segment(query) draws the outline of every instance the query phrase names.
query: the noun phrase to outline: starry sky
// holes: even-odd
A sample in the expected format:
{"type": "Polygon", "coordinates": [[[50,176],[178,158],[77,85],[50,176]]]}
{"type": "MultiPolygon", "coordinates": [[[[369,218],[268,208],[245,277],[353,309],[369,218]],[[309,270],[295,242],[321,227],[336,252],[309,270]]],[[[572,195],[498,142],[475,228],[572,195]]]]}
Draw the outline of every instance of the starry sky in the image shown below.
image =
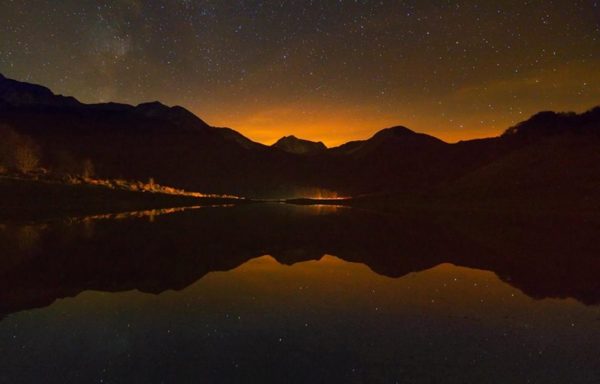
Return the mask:
{"type": "Polygon", "coordinates": [[[57,93],[72,95],[85,102],[114,101],[132,103],[159,100],[169,105],[183,105],[213,126],[230,126],[254,140],[269,144],[287,133],[333,145],[368,137],[380,129],[394,125],[403,125],[451,141],[495,135],[539,110],[582,111],[600,104],[600,0],[544,1],[452,1],[432,0],[410,1],[368,1],[364,0],[280,1],[125,0],[103,1],[74,0],[1,0],[0,5],[0,73],[11,78],[43,84],[57,93]]]}

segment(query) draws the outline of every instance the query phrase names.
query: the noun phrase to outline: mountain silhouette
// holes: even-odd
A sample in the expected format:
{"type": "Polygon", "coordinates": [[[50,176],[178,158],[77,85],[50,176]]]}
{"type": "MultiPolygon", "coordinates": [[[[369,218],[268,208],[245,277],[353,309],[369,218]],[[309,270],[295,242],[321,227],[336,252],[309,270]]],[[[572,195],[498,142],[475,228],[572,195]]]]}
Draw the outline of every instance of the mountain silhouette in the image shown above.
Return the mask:
{"type": "Polygon", "coordinates": [[[315,142],[298,138],[292,135],[288,136],[284,136],[272,145],[272,147],[280,149],[286,152],[298,154],[312,154],[321,152],[326,150],[327,148],[324,143],[320,142],[315,142]]]}
{"type": "Polygon", "coordinates": [[[572,201],[584,201],[592,207],[600,194],[600,161],[597,149],[600,144],[600,107],[581,114],[541,112],[509,129],[498,137],[464,141],[452,144],[401,126],[383,129],[368,139],[350,142],[330,149],[321,144],[287,135],[271,147],[255,142],[232,129],[212,127],[183,107],[170,107],[158,102],[144,103],[136,106],[115,103],[84,104],[71,97],[56,95],[44,87],[8,79],[2,76],[0,80],[0,122],[35,141],[41,148],[43,165],[52,168],[67,154],[76,160],[90,159],[99,177],[141,180],[153,179],[160,184],[209,193],[223,193],[254,197],[311,197],[325,192],[345,196],[377,196],[383,194],[405,201],[417,197],[423,202],[487,202],[493,206],[497,201],[526,203],[532,199],[539,201],[551,200],[565,206],[572,201]]]}

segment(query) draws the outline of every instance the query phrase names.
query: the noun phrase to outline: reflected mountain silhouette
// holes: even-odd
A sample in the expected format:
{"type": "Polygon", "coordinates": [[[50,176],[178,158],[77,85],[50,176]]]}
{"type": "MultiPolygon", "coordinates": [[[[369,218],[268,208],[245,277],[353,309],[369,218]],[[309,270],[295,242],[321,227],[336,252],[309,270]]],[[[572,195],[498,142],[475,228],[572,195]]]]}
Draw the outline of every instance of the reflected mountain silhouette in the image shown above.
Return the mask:
{"type": "Polygon", "coordinates": [[[456,215],[434,214],[390,215],[348,208],[267,204],[222,208],[202,208],[162,215],[160,211],[149,215],[94,217],[23,225],[0,224],[0,316],[23,310],[46,306],[59,298],[72,297],[88,289],[111,292],[134,290],[156,294],[169,290],[182,290],[208,273],[233,269],[256,257],[269,254],[282,264],[289,264],[318,259],[328,253],[346,261],[362,263],[378,274],[396,278],[445,263],[493,271],[503,280],[533,298],[572,298],[589,305],[600,303],[600,281],[596,278],[600,265],[600,246],[595,235],[600,228],[600,219],[593,217],[456,215]]]}

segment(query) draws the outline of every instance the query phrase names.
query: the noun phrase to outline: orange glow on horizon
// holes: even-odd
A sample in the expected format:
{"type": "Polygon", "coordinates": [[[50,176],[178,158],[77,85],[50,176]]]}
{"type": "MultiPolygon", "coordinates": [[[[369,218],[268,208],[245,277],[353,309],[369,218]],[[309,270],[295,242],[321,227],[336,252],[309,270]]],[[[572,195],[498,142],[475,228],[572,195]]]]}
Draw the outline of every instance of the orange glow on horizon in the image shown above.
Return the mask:
{"type": "Polygon", "coordinates": [[[227,116],[209,120],[210,124],[216,126],[226,126],[236,130],[252,140],[267,145],[271,145],[284,136],[293,135],[299,138],[317,142],[321,141],[329,148],[336,147],[351,141],[359,141],[369,139],[379,131],[383,129],[395,126],[404,126],[416,132],[430,135],[449,143],[453,143],[463,140],[467,140],[497,136],[516,123],[516,121],[506,121],[502,127],[494,125],[487,125],[480,127],[458,131],[454,130],[428,129],[427,127],[438,127],[426,120],[408,119],[376,118],[371,121],[357,121],[351,118],[324,119],[324,121],[313,125],[302,121],[296,123],[284,120],[282,124],[269,120],[261,124],[251,119],[238,119],[228,123],[227,116]]]}
{"type": "Polygon", "coordinates": [[[402,98],[399,93],[379,98],[355,96],[349,100],[324,98],[318,95],[309,94],[291,101],[262,93],[242,103],[224,95],[218,95],[208,104],[182,104],[213,126],[223,126],[232,128],[253,140],[270,146],[283,136],[291,135],[313,141],[321,141],[330,148],[355,140],[366,140],[382,129],[400,125],[417,132],[434,136],[449,143],[467,140],[497,136],[518,123],[541,111],[572,112],[582,113],[596,106],[600,96],[600,72],[596,70],[600,61],[586,63],[574,62],[553,67],[534,70],[511,79],[493,79],[459,85],[454,89],[434,98],[427,95],[416,94],[405,100],[393,101],[394,97],[402,98]],[[578,82],[572,79],[585,79],[578,82]]]}

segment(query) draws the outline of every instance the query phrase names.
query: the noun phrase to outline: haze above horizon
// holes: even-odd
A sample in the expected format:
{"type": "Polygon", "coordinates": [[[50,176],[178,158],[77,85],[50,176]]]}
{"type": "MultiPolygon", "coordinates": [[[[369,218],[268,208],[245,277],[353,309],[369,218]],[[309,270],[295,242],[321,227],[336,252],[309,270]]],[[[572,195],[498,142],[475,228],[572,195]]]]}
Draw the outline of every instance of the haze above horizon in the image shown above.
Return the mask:
{"type": "Polygon", "coordinates": [[[220,4],[210,1],[157,1],[123,0],[116,2],[72,1],[39,1],[35,7],[22,2],[1,2],[2,28],[0,40],[0,73],[14,79],[41,84],[58,93],[75,96],[84,103],[114,101],[135,104],[155,99],[170,105],[182,105],[212,125],[232,127],[252,139],[269,145],[287,134],[333,146],[347,141],[367,138],[382,128],[400,125],[450,141],[496,135],[540,110],[583,111],[599,103],[600,93],[600,3],[593,1],[549,2],[443,2],[433,1],[392,3],[360,1],[279,3],[250,1],[220,4]]]}

